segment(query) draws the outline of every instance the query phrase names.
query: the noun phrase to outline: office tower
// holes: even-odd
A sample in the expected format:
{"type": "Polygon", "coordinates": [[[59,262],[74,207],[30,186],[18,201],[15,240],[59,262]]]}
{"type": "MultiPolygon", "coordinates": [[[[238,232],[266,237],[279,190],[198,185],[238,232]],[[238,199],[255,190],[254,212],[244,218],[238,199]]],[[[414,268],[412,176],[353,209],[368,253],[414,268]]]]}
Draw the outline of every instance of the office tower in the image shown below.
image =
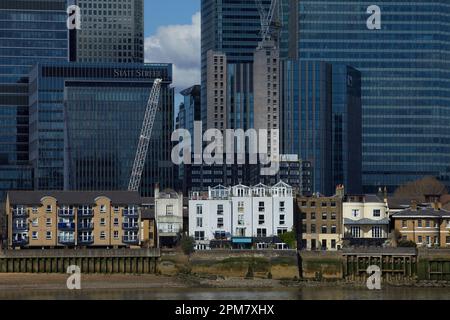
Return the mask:
{"type": "Polygon", "coordinates": [[[362,125],[361,84],[361,73],[357,70],[351,67],[343,65],[332,65],[332,144],[333,148],[332,153],[333,186],[344,185],[349,194],[362,194],[362,175],[361,171],[362,163],[362,125]]]}
{"type": "Polygon", "coordinates": [[[214,128],[223,129],[227,129],[227,118],[228,114],[227,105],[227,56],[223,53],[210,50],[207,54],[207,71],[206,75],[208,84],[206,94],[206,99],[208,108],[208,112],[202,114],[204,117],[203,129],[214,128]]]}
{"type": "MultiPolygon", "coordinates": [[[[195,85],[180,92],[184,98],[184,102],[180,106],[179,113],[178,111],[177,129],[184,129],[189,131],[192,139],[194,136],[194,122],[201,121],[200,85],[195,85]]],[[[177,177],[180,190],[182,190],[183,194],[187,195],[188,191],[192,184],[192,172],[194,165],[192,164],[184,164],[177,167],[178,176],[177,177]]],[[[193,149],[194,140],[192,140],[191,148],[193,149]]]]}
{"type": "Polygon", "coordinates": [[[448,47],[450,43],[449,28],[450,9],[449,2],[441,0],[429,1],[396,1],[382,0],[369,4],[365,1],[317,0],[299,1],[298,11],[299,23],[299,58],[304,59],[351,65],[361,71],[362,77],[363,133],[363,182],[364,192],[375,192],[380,187],[386,186],[391,193],[398,185],[429,175],[437,177],[450,186],[450,136],[449,125],[450,121],[448,80],[450,76],[448,47]],[[366,14],[368,5],[377,4],[381,10],[381,29],[369,30],[366,25],[370,14],[366,14]]]}
{"type": "Polygon", "coordinates": [[[28,142],[29,138],[28,85],[28,74],[33,64],[40,62],[61,61],[67,60],[68,55],[66,17],[66,0],[35,1],[31,0],[1,0],[0,5],[0,66],[0,166],[0,198],[4,198],[6,190],[32,189],[32,169],[29,163],[29,151],[28,142]]]}
{"type": "Polygon", "coordinates": [[[142,195],[151,196],[156,182],[164,188],[173,186],[173,168],[171,160],[173,123],[173,90],[170,86],[172,79],[172,66],[168,64],[114,64],[52,63],[37,65],[31,72],[30,79],[32,86],[30,105],[30,156],[34,171],[35,188],[41,190],[58,190],[62,189],[87,191],[98,190],[126,190],[130,179],[148,98],[155,78],[162,78],[163,82],[160,100],[160,108],[156,118],[141,186],[142,195]]]}
{"type": "MultiPolygon", "coordinates": [[[[243,0],[226,1],[202,0],[201,5],[202,24],[201,27],[201,50],[202,78],[201,82],[202,98],[202,114],[206,115],[211,111],[206,97],[209,83],[207,80],[207,72],[208,52],[211,50],[217,52],[221,52],[226,55],[228,64],[252,63],[254,52],[261,40],[260,32],[261,30],[261,24],[260,15],[255,1],[243,0]]],[[[264,0],[263,2],[267,7],[270,1],[264,0]]]]}
{"type": "Polygon", "coordinates": [[[280,97],[280,87],[279,83],[280,79],[280,72],[279,68],[280,64],[279,54],[279,50],[275,41],[264,41],[259,44],[254,54],[253,73],[253,82],[254,104],[253,108],[254,128],[257,130],[268,130],[269,133],[267,142],[269,154],[281,154],[278,145],[280,141],[273,141],[271,134],[272,130],[279,130],[280,126],[279,108],[280,104],[279,95],[280,97]]]}
{"type": "Polygon", "coordinates": [[[282,149],[284,154],[296,154],[301,159],[310,163],[312,167],[312,191],[328,195],[332,194],[336,185],[345,184],[347,189],[357,193],[361,192],[361,82],[361,75],[359,71],[351,67],[339,65],[332,65],[325,62],[294,60],[287,60],[282,62],[282,116],[282,149]]]}
{"type": "Polygon", "coordinates": [[[79,6],[81,10],[81,29],[76,31],[76,56],[73,60],[80,62],[99,62],[122,63],[144,63],[144,4],[143,0],[122,0],[118,1],[104,0],[75,0],[75,4],[79,6]]]}

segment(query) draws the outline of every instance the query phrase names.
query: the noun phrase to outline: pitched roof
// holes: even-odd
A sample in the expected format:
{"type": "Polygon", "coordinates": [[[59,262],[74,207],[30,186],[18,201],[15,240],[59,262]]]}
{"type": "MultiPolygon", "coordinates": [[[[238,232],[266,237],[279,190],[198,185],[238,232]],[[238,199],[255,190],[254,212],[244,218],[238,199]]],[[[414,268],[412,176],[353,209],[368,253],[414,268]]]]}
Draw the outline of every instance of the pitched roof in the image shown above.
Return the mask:
{"type": "Polygon", "coordinates": [[[142,204],[142,198],[138,192],[120,191],[11,191],[8,192],[9,202],[13,205],[39,205],[44,197],[53,197],[60,203],[70,205],[93,204],[95,203],[95,199],[99,197],[105,197],[111,200],[112,204],[142,204]]]}
{"type": "Polygon", "coordinates": [[[448,217],[450,216],[450,212],[446,210],[443,209],[439,210],[434,210],[434,208],[428,207],[418,207],[417,210],[413,210],[410,208],[403,210],[392,215],[393,218],[410,217],[429,217],[431,218],[448,217]]]}

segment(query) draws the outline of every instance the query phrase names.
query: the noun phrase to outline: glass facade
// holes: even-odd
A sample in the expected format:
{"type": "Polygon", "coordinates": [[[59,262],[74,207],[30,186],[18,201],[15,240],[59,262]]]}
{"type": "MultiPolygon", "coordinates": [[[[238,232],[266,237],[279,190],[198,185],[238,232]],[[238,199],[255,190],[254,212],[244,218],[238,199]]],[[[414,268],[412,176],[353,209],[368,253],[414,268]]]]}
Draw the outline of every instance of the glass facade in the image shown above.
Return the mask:
{"type": "Polygon", "coordinates": [[[76,31],[76,56],[74,61],[83,62],[129,63],[144,63],[144,0],[71,0],[80,7],[81,13],[81,29],[76,31]]]}
{"type": "Polygon", "coordinates": [[[33,69],[30,79],[31,94],[30,105],[30,153],[35,175],[35,187],[40,190],[122,190],[127,189],[140,135],[145,111],[151,88],[155,78],[161,77],[163,81],[160,103],[160,111],[157,115],[140,192],[145,196],[151,196],[156,183],[160,183],[162,188],[173,187],[173,168],[171,160],[173,121],[173,90],[170,86],[172,79],[172,66],[168,64],[94,64],[66,63],[64,64],[40,64],[33,69]]]}
{"type": "Polygon", "coordinates": [[[32,170],[29,164],[29,150],[28,143],[29,139],[28,82],[28,74],[32,66],[36,63],[66,61],[68,57],[68,50],[67,46],[68,36],[66,25],[66,0],[60,0],[44,1],[24,0],[19,1],[3,0],[0,3],[0,197],[4,197],[6,190],[32,189],[32,170]]]}
{"type": "Polygon", "coordinates": [[[393,191],[398,185],[429,175],[440,178],[445,184],[450,185],[450,158],[449,103],[450,91],[448,84],[450,73],[450,35],[449,30],[450,6],[447,0],[430,1],[382,0],[375,2],[381,9],[381,30],[369,30],[366,26],[366,22],[370,15],[366,13],[368,6],[374,3],[356,0],[311,0],[300,2],[298,8],[299,23],[298,30],[298,47],[300,59],[323,61],[350,65],[361,71],[362,78],[363,132],[363,184],[365,192],[374,192],[380,187],[387,186],[389,191],[393,191]]]}
{"type": "Polygon", "coordinates": [[[337,185],[343,184],[348,191],[356,194],[361,192],[361,75],[359,71],[351,67],[343,65],[332,65],[325,62],[298,60],[284,60],[282,64],[282,136],[282,150],[284,154],[295,154],[306,163],[310,164],[311,168],[307,166],[308,177],[303,177],[312,181],[311,187],[305,187],[305,193],[309,188],[314,192],[319,192],[326,195],[333,195],[337,185]]]}

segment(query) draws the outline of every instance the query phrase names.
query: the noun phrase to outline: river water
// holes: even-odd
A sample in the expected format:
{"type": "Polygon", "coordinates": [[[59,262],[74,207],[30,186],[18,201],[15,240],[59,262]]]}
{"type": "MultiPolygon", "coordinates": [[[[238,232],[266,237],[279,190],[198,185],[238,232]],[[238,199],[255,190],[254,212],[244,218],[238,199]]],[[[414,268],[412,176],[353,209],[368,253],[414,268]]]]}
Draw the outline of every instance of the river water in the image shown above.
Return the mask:
{"type": "Polygon", "coordinates": [[[78,299],[87,300],[245,300],[366,300],[450,300],[450,288],[428,288],[406,287],[392,287],[383,289],[379,291],[372,291],[360,288],[322,287],[317,288],[294,288],[272,289],[155,289],[129,290],[82,290],[78,291],[60,290],[22,290],[14,291],[6,290],[0,292],[0,300],[18,299],[23,300],[74,300],[78,299]]]}

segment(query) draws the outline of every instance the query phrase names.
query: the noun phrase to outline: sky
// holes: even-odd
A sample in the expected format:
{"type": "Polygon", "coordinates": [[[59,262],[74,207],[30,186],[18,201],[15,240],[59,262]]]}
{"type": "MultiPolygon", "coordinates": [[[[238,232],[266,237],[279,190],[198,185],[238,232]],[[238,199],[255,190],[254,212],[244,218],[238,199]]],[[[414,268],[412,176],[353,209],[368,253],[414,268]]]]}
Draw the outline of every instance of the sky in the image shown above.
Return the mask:
{"type": "MultiPolygon", "coordinates": [[[[200,0],[144,0],[145,4],[145,14],[144,18],[145,28],[145,58],[146,62],[174,63],[174,84],[177,93],[195,84],[200,84],[200,0]]],[[[176,100],[177,105],[181,100],[179,94],[176,100]]]]}

